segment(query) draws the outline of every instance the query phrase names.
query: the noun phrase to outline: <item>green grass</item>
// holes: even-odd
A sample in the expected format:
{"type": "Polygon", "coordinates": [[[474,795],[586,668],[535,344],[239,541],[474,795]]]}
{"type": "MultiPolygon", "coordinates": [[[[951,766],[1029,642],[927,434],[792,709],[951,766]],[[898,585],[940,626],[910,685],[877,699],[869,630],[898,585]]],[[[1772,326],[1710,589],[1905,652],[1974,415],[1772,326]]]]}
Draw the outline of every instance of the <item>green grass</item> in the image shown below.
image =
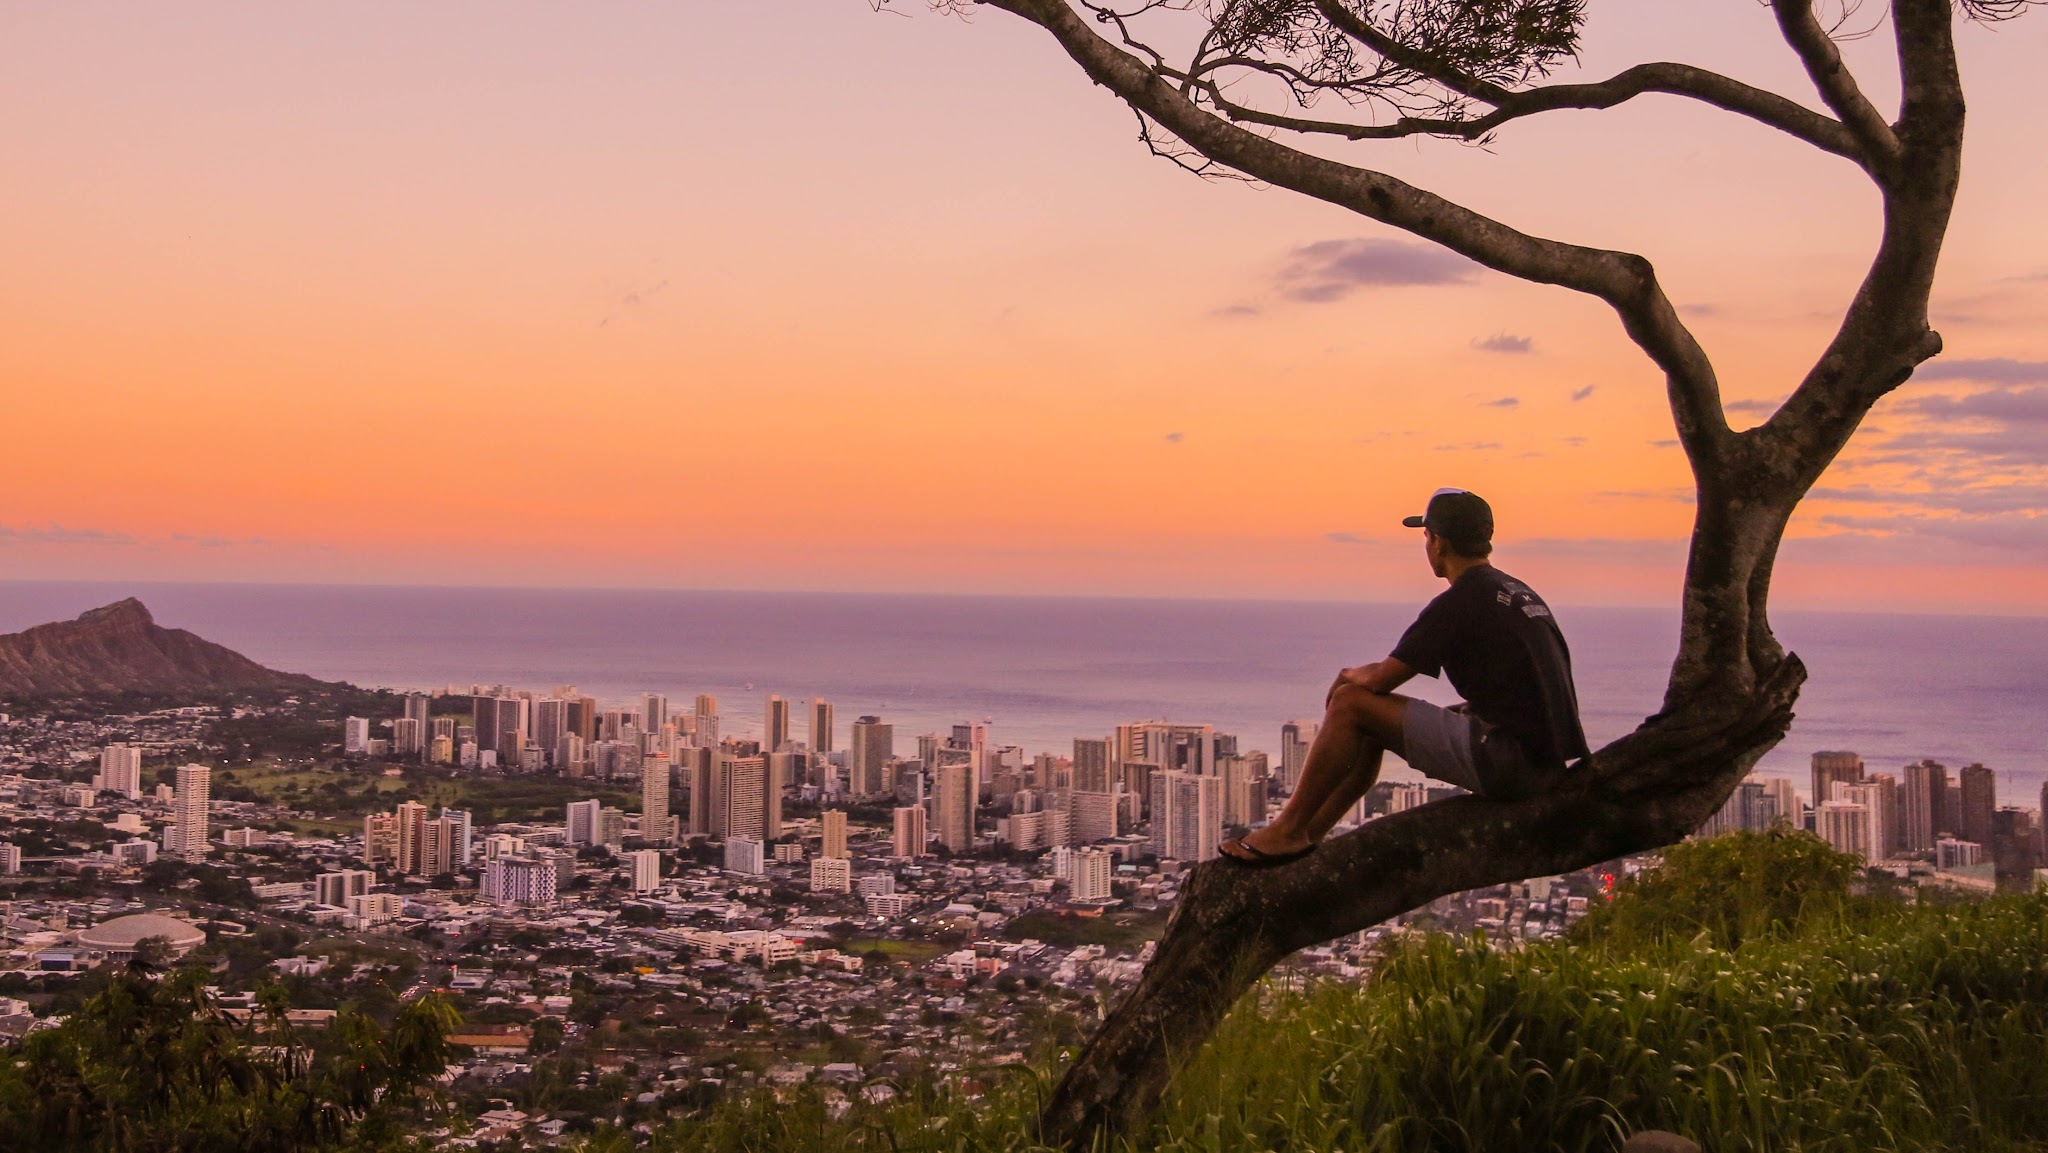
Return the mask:
{"type": "Polygon", "coordinates": [[[894,960],[915,964],[932,959],[948,951],[944,945],[926,941],[912,941],[878,938],[851,938],[839,947],[843,951],[857,956],[879,949],[894,960]]]}
{"type": "MultiPolygon", "coordinates": [[[[1367,983],[1320,982],[1295,991],[1270,983],[1245,999],[1174,1083],[1156,1130],[1124,1148],[1192,1153],[1323,1150],[1369,1153],[1475,1150],[1613,1151],[1630,1132],[1658,1127],[1690,1135],[1719,1151],[2048,1151],[2048,893],[1969,903],[1904,903],[1855,897],[1852,865],[1804,834],[1723,838],[1676,848],[1662,870],[1631,886],[1563,941],[1522,948],[1439,935],[1398,945],[1367,983]]],[[[666,1150],[918,1151],[1030,1149],[1031,1116],[1056,1071],[1046,1068],[981,1073],[986,1095],[971,1102],[916,1078],[898,1086],[902,1098],[884,1108],[860,1104],[836,1122],[816,1095],[744,1096],[664,1128],[655,1147],[666,1150]]]]}
{"type": "Polygon", "coordinates": [[[1004,936],[1013,940],[1035,939],[1051,945],[1063,947],[1097,944],[1128,950],[1136,950],[1163,933],[1167,917],[1166,913],[1107,913],[1096,918],[1052,912],[1030,913],[1014,918],[1004,926],[1004,936]]]}
{"type": "Polygon", "coordinates": [[[432,808],[449,807],[470,810],[479,825],[510,820],[559,819],[568,801],[596,798],[634,812],[638,807],[638,793],[588,781],[571,781],[548,777],[490,777],[409,767],[399,776],[384,776],[381,768],[289,767],[270,762],[220,769],[214,778],[216,793],[234,797],[233,789],[248,789],[261,802],[283,804],[337,821],[386,810],[406,800],[420,801],[432,808]]]}

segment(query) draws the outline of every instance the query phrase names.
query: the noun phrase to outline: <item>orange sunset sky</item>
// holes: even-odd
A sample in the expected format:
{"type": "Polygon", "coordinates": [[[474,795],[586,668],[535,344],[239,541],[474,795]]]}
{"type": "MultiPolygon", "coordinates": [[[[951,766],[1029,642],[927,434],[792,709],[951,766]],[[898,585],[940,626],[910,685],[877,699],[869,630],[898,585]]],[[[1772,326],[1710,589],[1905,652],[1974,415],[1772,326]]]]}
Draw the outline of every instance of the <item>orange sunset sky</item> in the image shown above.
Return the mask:
{"type": "MultiPolygon", "coordinates": [[[[1672,603],[1691,509],[1659,379],[1597,303],[1477,270],[1363,220],[1283,191],[1200,181],[1143,154],[1130,115],[1084,79],[1043,34],[1006,16],[876,15],[863,0],[593,3],[116,4],[9,0],[0,24],[0,578],[493,584],[1410,599],[1433,588],[1412,532],[1396,526],[1440,483],[1472,486],[1496,505],[1501,563],[1564,603],[1672,603]]],[[[2048,48],[2047,14],[1960,35],[1972,119],[1966,183],[1936,302],[1949,353],[1881,407],[1796,522],[1777,580],[1781,606],[2039,613],[2048,607],[2047,432],[2048,166],[2032,86],[2048,48]]],[[[1649,255],[1715,355],[1738,421],[1783,395],[1826,338],[1875,241],[1876,195],[1852,167],[1726,113],[1650,97],[1610,113],[1564,113],[1511,126],[1490,150],[1424,140],[1341,151],[1546,235],[1649,255]]],[[[1763,7],[1748,0],[1593,0],[1582,66],[1591,75],[1662,57],[1710,65],[1817,104],[1763,7]]],[[[1847,46],[1866,87],[1891,106],[1883,33],[1847,46]]]]}

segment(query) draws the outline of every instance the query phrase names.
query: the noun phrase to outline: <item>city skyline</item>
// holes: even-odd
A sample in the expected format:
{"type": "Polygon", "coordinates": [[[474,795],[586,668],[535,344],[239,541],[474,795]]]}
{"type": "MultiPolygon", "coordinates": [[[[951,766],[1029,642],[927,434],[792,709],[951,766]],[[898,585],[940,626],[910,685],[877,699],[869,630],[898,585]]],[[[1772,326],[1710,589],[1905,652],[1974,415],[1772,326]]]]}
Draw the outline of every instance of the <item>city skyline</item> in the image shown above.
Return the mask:
{"type": "MultiPolygon", "coordinates": [[[[1668,604],[1690,515],[1661,390],[1598,309],[1475,269],[1338,212],[1285,194],[1196,181],[1149,157],[1043,41],[1007,19],[888,18],[850,0],[777,9],[512,14],[374,5],[315,17],[249,7],[99,20],[90,4],[21,13],[0,55],[0,96],[18,179],[0,183],[0,244],[19,273],[0,289],[0,369],[24,424],[93,430],[94,468],[71,470],[67,437],[34,437],[0,466],[0,556],[16,577],[1411,599],[1429,583],[1399,518],[1440,482],[1487,491],[1501,511],[1501,555],[1521,575],[1587,603],[1668,604]],[[812,63],[858,58],[854,80],[827,67],[762,92],[741,52],[672,68],[676,45],[771,42],[812,63]],[[649,492],[691,515],[690,534],[643,532],[649,492]],[[820,127],[798,138],[758,129],[758,116],[820,127]],[[441,516],[395,516],[428,497],[441,516]]],[[[2048,27],[2028,21],[1960,36],[1973,99],[1970,168],[1936,303],[1949,351],[1886,405],[1796,517],[1775,582],[1779,606],[2041,613],[2048,600],[2037,519],[2044,463],[2024,433],[2048,360],[2029,324],[2048,290],[2048,241],[2023,209],[2042,179],[2021,85],[2048,27]]],[[[1636,245],[1653,257],[1720,362],[1736,422],[1755,419],[1805,365],[1868,249],[1868,214],[1849,169],[1710,111],[1661,107],[1515,128],[1486,151],[1441,143],[1358,154],[1565,239],[1636,245]]],[[[1762,10],[1594,5],[1584,70],[1675,54],[1810,97],[1762,10]]],[[[1887,50],[1877,37],[1844,46],[1854,63],[1887,50]]]]}

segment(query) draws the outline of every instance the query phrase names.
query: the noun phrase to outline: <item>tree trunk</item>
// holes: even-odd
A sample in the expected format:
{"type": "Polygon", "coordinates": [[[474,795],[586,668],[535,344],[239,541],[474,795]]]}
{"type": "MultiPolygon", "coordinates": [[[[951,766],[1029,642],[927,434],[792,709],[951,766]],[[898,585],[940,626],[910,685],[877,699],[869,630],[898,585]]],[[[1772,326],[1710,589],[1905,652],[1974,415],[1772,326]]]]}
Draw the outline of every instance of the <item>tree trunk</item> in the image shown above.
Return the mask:
{"type": "Polygon", "coordinates": [[[1711,695],[1695,698],[1598,751],[1563,789],[1515,803],[1460,797],[1391,815],[1329,841],[1299,863],[1255,872],[1219,859],[1195,866],[1142,981],[1085,1046],[1040,1114],[1040,1140],[1056,1147],[1088,1150],[1110,1136],[1136,1133],[1151,1118],[1175,1070],[1203,1044],[1237,1000],[1280,959],[1304,947],[1372,926],[1443,895],[1534,876],[1554,875],[1675,842],[1700,826],[1753,764],[1785,735],[1805,669],[1797,657],[1789,654],[1746,696],[1711,695]]]}

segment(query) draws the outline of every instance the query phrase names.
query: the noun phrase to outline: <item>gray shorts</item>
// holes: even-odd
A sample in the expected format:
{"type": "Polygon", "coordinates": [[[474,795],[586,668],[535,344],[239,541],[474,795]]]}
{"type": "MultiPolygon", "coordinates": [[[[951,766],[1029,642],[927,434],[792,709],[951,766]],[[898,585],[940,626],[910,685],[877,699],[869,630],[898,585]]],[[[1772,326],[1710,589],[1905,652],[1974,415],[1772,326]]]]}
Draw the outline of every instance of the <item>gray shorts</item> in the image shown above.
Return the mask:
{"type": "Polygon", "coordinates": [[[1410,699],[1403,717],[1404,756],[1409,765],[1427,776],[1484,796],[1512,799],[1539,791],[1554,779],[1556,771],[1536,765],[1513,737],[1469,712],[1453,711],[1424,701],[1410,699]]]}

